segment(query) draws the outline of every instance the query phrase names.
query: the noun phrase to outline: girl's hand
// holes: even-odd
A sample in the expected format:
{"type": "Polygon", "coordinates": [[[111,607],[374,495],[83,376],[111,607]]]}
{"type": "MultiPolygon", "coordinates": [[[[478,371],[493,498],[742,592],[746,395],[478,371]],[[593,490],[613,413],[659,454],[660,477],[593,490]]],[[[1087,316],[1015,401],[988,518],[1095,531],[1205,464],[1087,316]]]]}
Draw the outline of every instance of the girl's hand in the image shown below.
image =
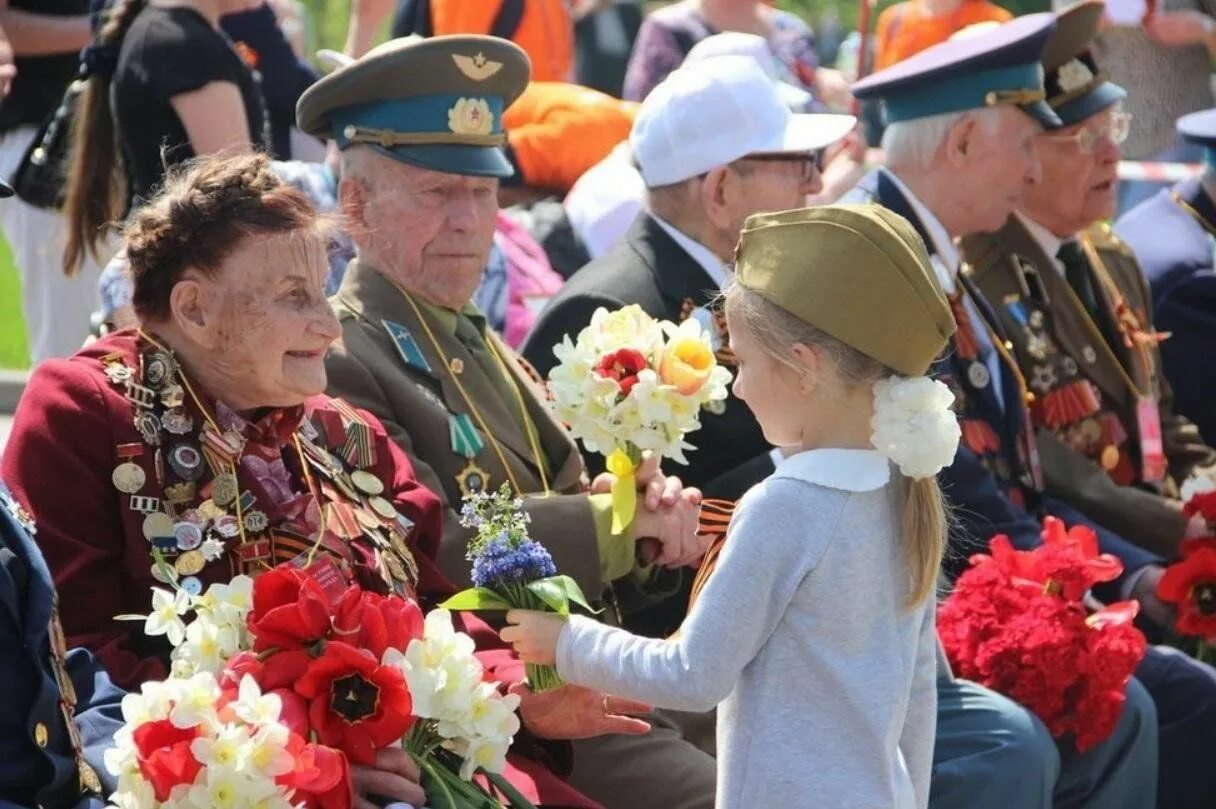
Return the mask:
{"type": "Polygon", "coordinates": [[[523,662],[539,665],[551,665],[555,663],[557,644],[566,619],[556,614],[525,610],[509,610],[506,615],[507,626],[499,633],[502,640],[511,644],[523,662]]]}

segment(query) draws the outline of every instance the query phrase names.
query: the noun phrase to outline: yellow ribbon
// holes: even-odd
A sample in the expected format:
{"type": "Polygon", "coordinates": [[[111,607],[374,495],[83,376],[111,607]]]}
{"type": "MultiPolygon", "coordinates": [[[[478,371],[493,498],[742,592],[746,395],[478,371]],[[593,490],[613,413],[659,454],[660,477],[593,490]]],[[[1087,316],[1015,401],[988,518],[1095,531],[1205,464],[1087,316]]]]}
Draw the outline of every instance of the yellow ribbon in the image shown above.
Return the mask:
{"type": "Polygon", "coordinates": [[[606,458],[606,469],[616,477],[611,489],[611,500],[613,521],[611,530],[615,534],[622,534],[631,523],[636,511],[637,495],[635,474],[638,466],[624,450],[616,449],[606,458]]]}

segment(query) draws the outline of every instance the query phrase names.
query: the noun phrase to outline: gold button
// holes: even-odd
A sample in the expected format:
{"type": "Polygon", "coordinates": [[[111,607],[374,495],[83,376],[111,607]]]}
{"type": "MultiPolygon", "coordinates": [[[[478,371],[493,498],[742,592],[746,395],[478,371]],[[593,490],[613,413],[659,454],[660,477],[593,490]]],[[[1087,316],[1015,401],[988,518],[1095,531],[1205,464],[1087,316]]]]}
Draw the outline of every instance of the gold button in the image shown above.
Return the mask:
{"type": "Polygon", "coordinates": [[[45,748],[49,741],[49,731],[47,725],[39,721],[35,726],[34,731],[34,740],[40,748],[45,748]]]}
{"type": "Polygon", "coordinates": [[[450,363],[450,367],[453,374],[459,375],[463,372],[464,366],[462,359],[458,358],[453,358],[450,363]]]}

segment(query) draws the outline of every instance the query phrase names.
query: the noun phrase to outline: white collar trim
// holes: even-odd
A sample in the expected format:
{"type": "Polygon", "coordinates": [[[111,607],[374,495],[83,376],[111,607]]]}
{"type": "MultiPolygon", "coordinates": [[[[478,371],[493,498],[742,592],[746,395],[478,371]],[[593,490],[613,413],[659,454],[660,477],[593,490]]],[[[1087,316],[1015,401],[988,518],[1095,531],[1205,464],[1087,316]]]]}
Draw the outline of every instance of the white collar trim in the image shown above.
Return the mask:
{"type": "Polygon", "coordinates": [[[699,264],[710,278],[717,286],[720,291],[725,289],[728,277],[728,272],[726,267],[716,255],[708,248],[685,234],[656,214],[648,211],[653,220],[695,261],[699,264]]]}
{"type": "Polygon", "coordinates": [[[776,467],[773,477],[796,479],[813,484],[850,492],[863,492],[876,490],[886,485],[890,479],[890,465],[888,459],[875,450],[828,448],[803,451],[787,457],[776,467]]]}

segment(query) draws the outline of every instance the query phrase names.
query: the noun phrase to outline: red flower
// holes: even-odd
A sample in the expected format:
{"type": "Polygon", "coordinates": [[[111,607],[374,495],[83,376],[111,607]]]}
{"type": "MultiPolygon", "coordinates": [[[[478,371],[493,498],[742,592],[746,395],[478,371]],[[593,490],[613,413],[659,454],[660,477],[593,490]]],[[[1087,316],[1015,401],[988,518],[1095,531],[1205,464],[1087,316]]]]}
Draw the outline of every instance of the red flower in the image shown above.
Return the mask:
{"type": "Polygon", "coordinates": [[[252,594],[253,608],[248,617],[248,626],[254,637],[253,651],[259,652],[271,649],[283,650],[307,648],[326,636],[330,628],[330,602],[324,591],[317,582],[294,567],[279,566],[259,576],[255,581],[252,594]]]}
{"type": "Polygon", "coordinates": [[[1204,537],[1196,537],[1185,539],[1181,542],[1179,554],[1181,558],[1186,558],[1203,548],[1208,548],[1216,550],[1216,537],[1206,536],[1204,537]]]}
{"type": "Polygon", "coordinates": [[[638,374],[649,367],[644,355],[635,349],[629,348],[622,348],[604,355],[595,367],[595,371],[599,376],[616,381],[623,396],[628,396],[638,379],[638,374]]]}
{"type": "Polygon", "coordinates": [[[289,739],[288,750],[293,756],[294,770],[275,779],[278,785],[295,790],[294,801],[304,800],[306,806],[322,809],[351,809],[353,798],[348,761],[341,752],[325,746],[306,743],[302,737],[293,733],[289,739]]]}
{"type": "Polygon", "coordinates": [[[372,764],[375,750],[401,739],[413,723],[412,701],[401,670],[395,667],[382,665],[369,653],[340,642],[326,643],[324,653],[310,664],[308,670],[295,686],[295,691],[309,701],[309,714],[313,730],[321,743],[344,751],[356,764],[372,764]]]}
{"type": "Polygon", "coordinates": [[[1179,606],[1175,627],[1179,633],[1206,638],[1216,637],[1216,549],[1201,547],[1186,558],[1169,566],[1159,582],[1158,595],[1162,600],[1179,606]]]}
{"type": "Polygon", "coordinates": [[[1197,514],[1201,514],[1205,520],[1210,523],[1216,522],[1216,490],[1212,491],[1196,493],[1183,506],[1185,515],[1190,518],[1197,514]]]}
{"type": "Polygon", "coordinates": [[[369,651],[378,660],[382,659],[385,649],[392,648],[404,652],[411,640],[423,635],[423,616],[417,604],[411,600],[395,596],[384,596],[352,586],[346,591],[338,602],[333,620],[333,631],[335,637],[355,647],[369,651]]]}
{"type": "Polygon", "coordinates": [[[133,737],[138,753],[138,761],[140,772],[153,788],[157,801],[168,801],[172,790],[175,786],[192,784],[202,767],[192,754],[190,748],[191,743],[198,735],[197,728],[184,729],[175,727],[169,719],[144,723],[134,730],[133,737]]]}

